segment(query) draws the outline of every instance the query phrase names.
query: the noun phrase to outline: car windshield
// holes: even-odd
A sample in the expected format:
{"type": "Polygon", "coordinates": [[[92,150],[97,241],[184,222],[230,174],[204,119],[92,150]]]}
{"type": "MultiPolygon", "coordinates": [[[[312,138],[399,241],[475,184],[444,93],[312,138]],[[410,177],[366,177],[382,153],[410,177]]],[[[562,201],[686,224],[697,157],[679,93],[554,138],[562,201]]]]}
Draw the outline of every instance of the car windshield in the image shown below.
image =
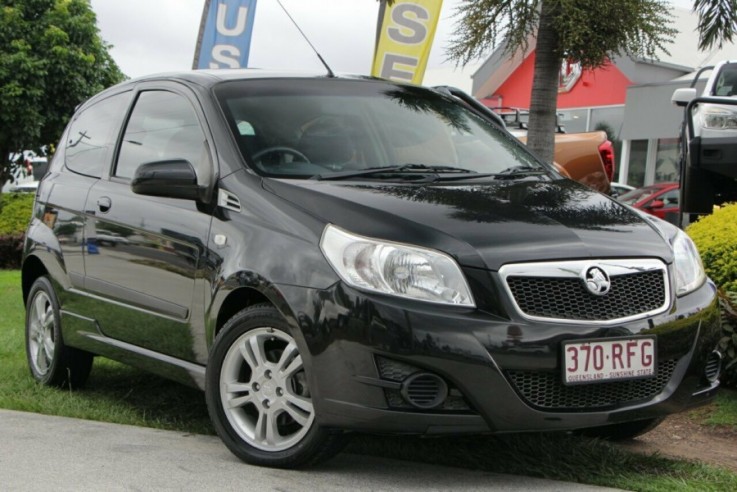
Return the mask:
{"type": "MultiPolygon", "coordinates": [[[[263,175],[279,177],[334,179],[348,178],[375,179],[393,179],[398,175],[441,174],[449,179],[473,179],[473,174],[488,175],[514,168],[546,171],[517,141],[461,104],[430,89],[378,81],[335,79],[259,79],[227,82],[220,85],[214,90],[245,160],[263,175]]],[[[529,174],[518,173],[521,179],[529,174]]]]}
{"type": "Polygon", "coordinates": [[[730,63],[723,65],[712,89],[712,96],[733,96],[737,95],[737,63],[730,63]]]}

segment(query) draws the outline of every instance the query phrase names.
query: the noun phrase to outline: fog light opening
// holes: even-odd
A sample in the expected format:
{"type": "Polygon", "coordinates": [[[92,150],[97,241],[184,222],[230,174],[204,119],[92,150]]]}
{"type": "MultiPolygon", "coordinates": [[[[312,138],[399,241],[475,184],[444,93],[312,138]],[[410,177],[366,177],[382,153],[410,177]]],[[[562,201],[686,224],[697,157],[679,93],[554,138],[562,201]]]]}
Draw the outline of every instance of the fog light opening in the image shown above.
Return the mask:
{"type": "Polygon", "coordinates": [[[711,383],[715,382],[719,377],[721,373],[722,364],[723,356],[720,351],[715,350],[708,356],[706,365],[704,370],[704,374],[707,380],[711,383]]]}
{"type": "Polygon", "coordinates": [[[442,378],[434,374],[423,372],[419,372],[409,376],[403,383],[400,391],[403,398],[414,407],[425,410],[432,409],[439,407],[443,404],[448,396],[448,385],[442,378]]]}

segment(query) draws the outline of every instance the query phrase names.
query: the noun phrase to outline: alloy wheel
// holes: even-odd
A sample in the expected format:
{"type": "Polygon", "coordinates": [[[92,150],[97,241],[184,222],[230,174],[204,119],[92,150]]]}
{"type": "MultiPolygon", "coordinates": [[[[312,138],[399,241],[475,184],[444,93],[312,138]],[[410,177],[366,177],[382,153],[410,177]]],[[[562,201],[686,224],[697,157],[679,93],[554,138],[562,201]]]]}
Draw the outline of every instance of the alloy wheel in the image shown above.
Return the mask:
{"type": "Polygon", "coordinates": [[[44,291],[40,290],[36,294],[31,304],[31,311],[29,315],[29,338],[28,342],[30,359],[34,370],[39,376],[43,376],[47,374],[54,359],[54,353],[56,348],[54,330],[54,315],[53,306],[49,297],[44,291]]]}
{"type": "Polygon", "coordinates": [[[240,438],[255,448],[271,452],[285,450],[299,443],[312,426],[315,414],[305,375],[302,358],[293,338],[284,332],[266,326],[250,330],[239,337],[229,348],[223,361],[220,376],[220,396],[223,409],[229,422],[240,438]]]}

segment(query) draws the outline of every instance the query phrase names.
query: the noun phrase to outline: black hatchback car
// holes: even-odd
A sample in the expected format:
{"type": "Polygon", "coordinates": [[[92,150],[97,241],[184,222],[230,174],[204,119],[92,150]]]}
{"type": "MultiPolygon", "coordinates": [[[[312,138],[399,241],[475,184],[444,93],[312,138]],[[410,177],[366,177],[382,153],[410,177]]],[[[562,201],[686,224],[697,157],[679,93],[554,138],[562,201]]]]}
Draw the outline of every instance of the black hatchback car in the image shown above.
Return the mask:
{"type": "Polygon", "coordinates": [[[200,71],[132,80],[102,92],[81,106],[68,126],[39,189],[26,241],[22,275],[28,360],[33,377],[45,384],[80,387],[88,376],[94,354],[109,357],[203,389],[215,428],[230,450],[247,462],[286,468],[312,463],[336,453],[351,431],[433,435],[582,429],[593,435],[624,439],[652,429],[666,414],[709,401],[717,389],[722,356],[715,350],[720,327],[714,284],[706,278],[693,243],[679,230],[560,176],[552,167],[538,161],[503,128],[503,124],[458,91],[417,87],[361,77],[298,76],[256,71],[200,71]]]}

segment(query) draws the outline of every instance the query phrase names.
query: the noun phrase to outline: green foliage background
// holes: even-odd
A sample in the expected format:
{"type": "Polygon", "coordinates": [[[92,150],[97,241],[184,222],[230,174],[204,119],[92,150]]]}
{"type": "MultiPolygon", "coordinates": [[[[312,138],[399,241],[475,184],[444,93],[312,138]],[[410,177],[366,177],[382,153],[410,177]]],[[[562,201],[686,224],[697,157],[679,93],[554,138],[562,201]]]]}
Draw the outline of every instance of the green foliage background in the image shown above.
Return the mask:
{"type": "Polygon", "coordinates": [[[737,204],[730,204],[716,210],[710,215],[703,217],[697,222],[690,225],[687,229],[688,234],[695,242],[700,252],[707,275],[723,290],[737,292],[737,204]]]}
{"type": "Polygon", "coordinates": [[[73,113],[76,106],[99,91],[124,79],[124,76],[108,52],[110,47],[100,37],[95,15],[88,0],[0,0],[0,109],[0,185],[10,177],[11,167],[9,156],[14,153],[57,143],[66,123],[73,113]]]}
{"type": "Polygon", "coordinates": [[[23,234],[29,223],[32,213],[33,204],[35,195],[29,193],[8,193],[0,197],[0,236],[15,234],[23,234]]]}
{"type": "Polygon", "coordinates": [[[31,218],[34,200],[34,195],[29,193],[7,193],[0,196],[0,269],[19,268],[21,263],[24,234],[31,218]]]}
{"type": "Polygon", "coordinates": [[[723,384],[732,387],[737,387],[737,204],[729,204],[716,210],[710,215],[704,217],[687,228],[687,232],[697,245],[707,274],[717,285],[720,289],[720,301],[722,312],[723,335],[719,343],[720,349],[725,356],[724,371],[721,380],[723,384]]]}

